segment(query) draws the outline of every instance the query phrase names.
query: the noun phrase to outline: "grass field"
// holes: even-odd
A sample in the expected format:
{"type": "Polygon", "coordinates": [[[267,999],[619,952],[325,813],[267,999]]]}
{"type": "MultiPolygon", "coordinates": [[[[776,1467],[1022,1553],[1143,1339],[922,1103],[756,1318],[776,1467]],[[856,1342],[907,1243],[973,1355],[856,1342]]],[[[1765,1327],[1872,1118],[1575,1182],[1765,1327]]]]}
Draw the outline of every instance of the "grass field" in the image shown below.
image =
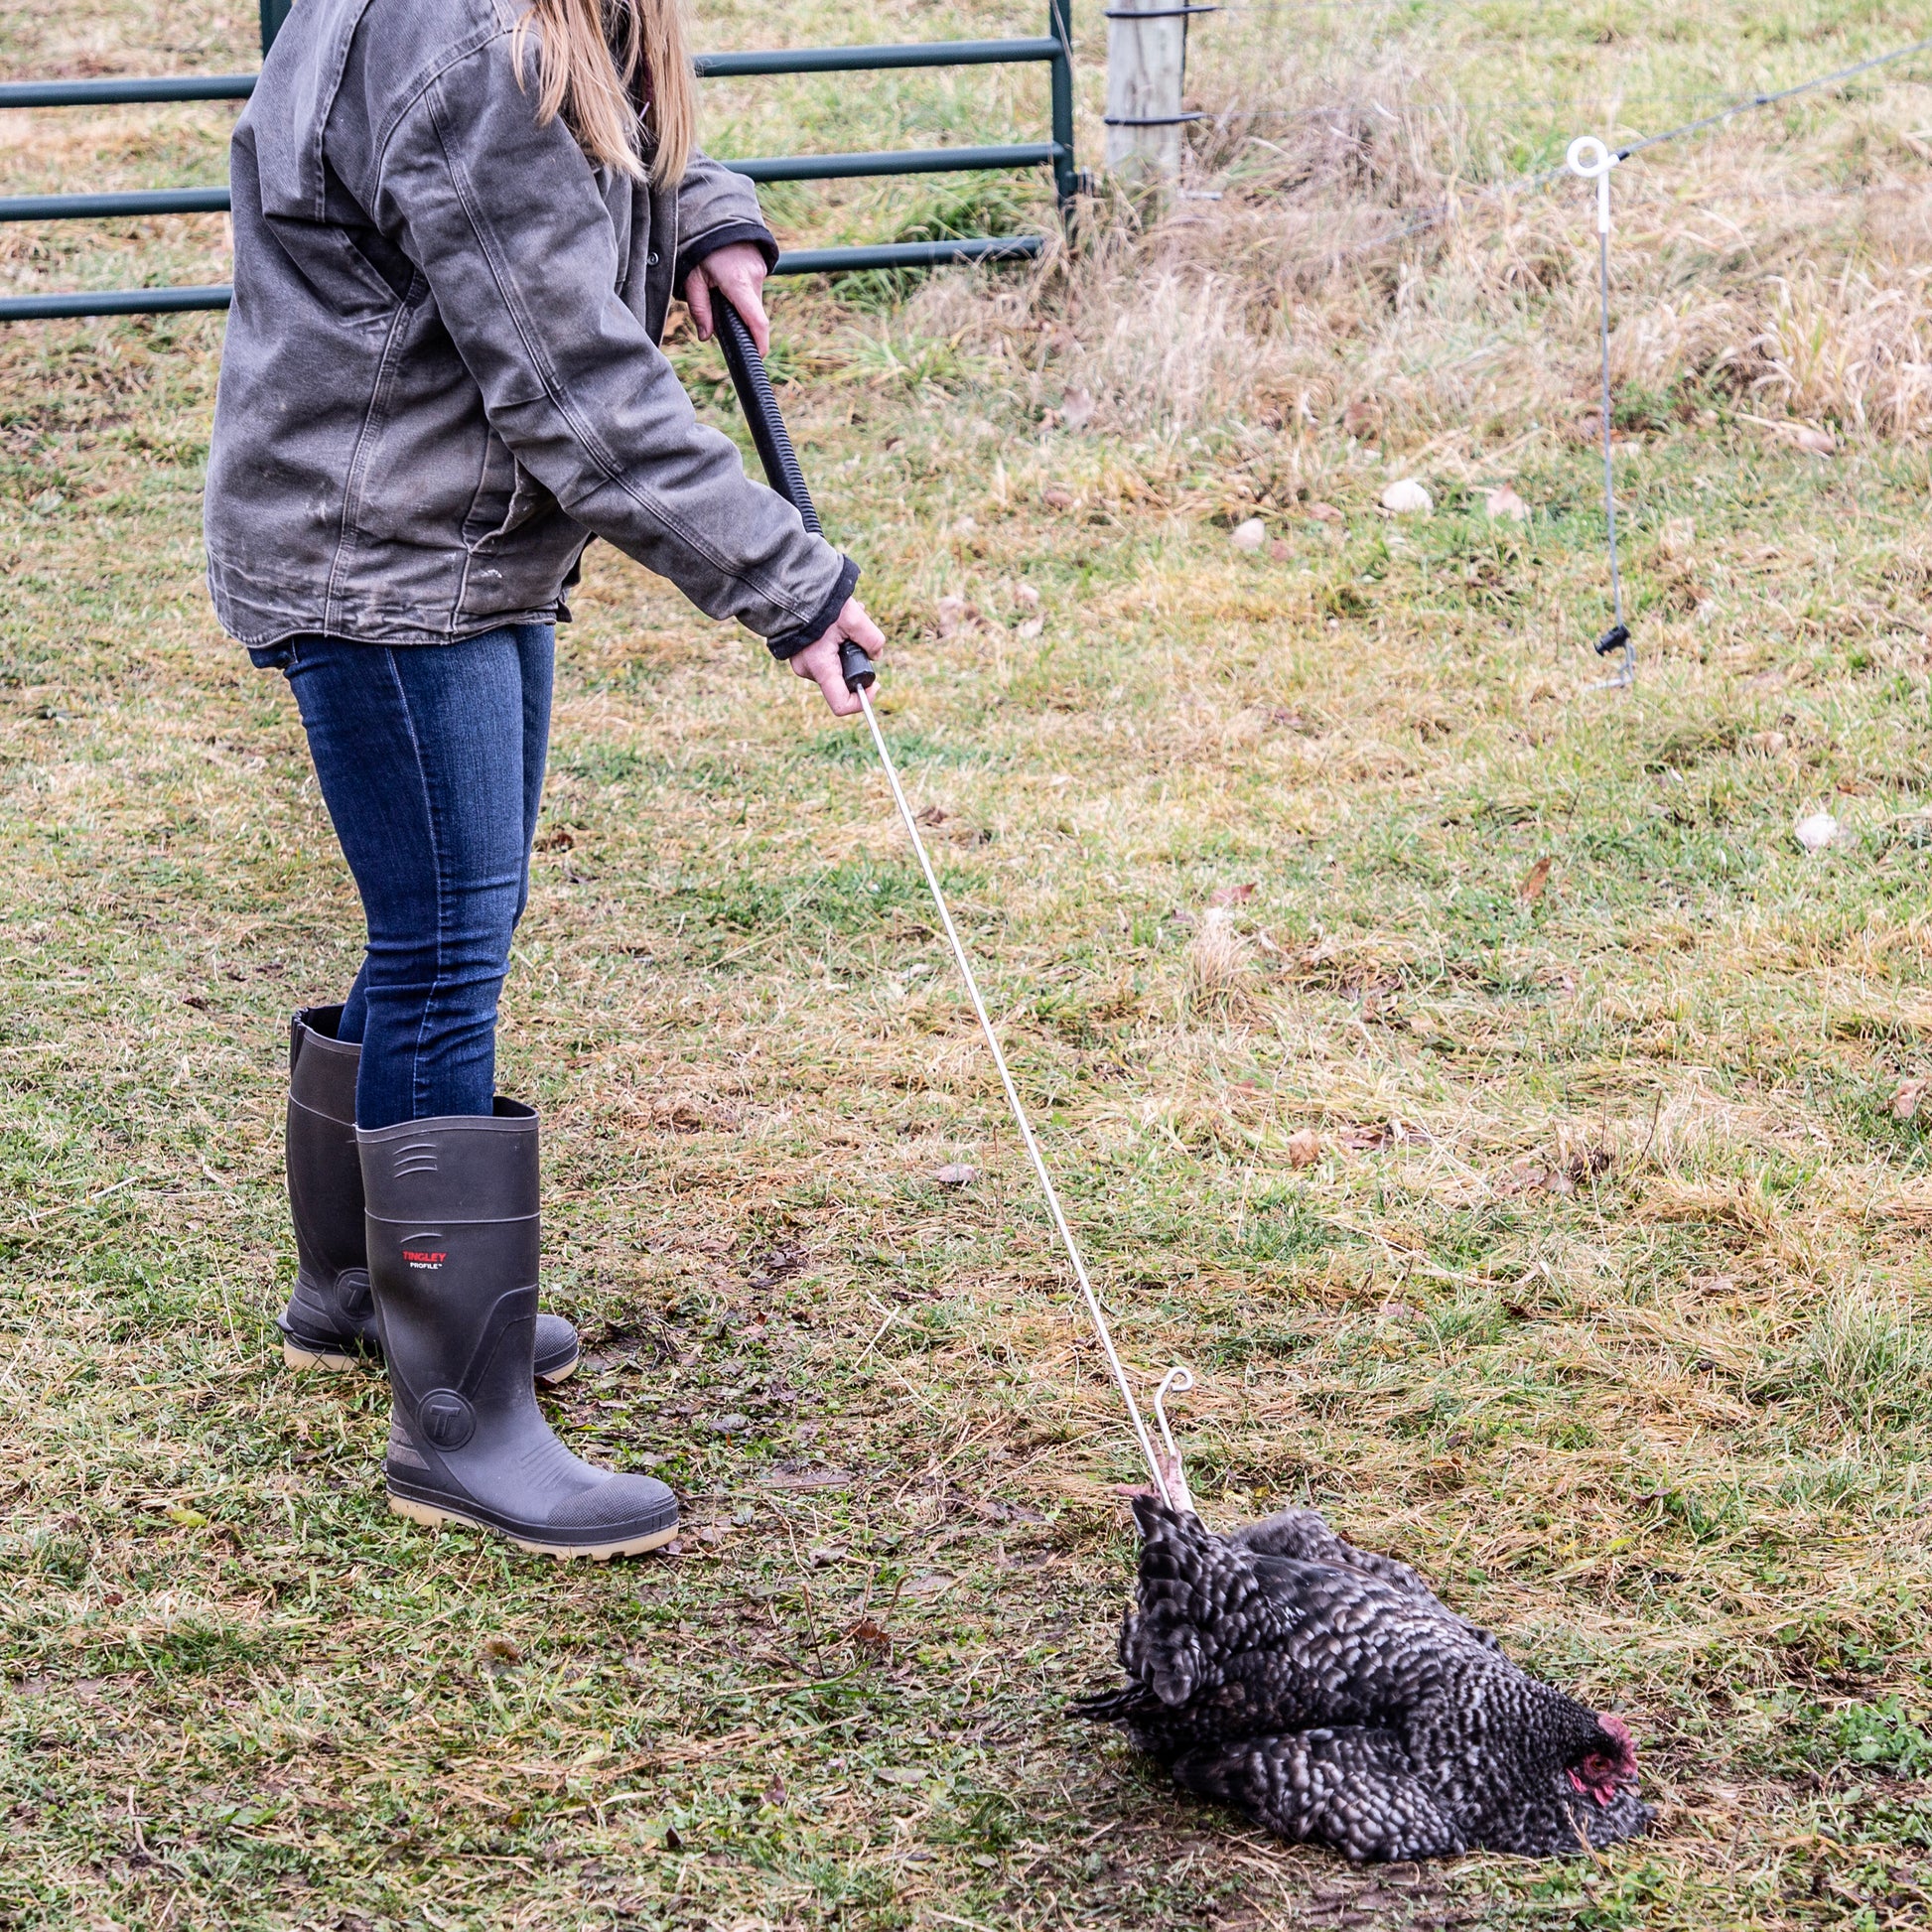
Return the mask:
{"type": "MultiPolygon", "coordinates": [[[[865,743],[765,661],[602,549],[569,631],[535,890],[505,1007],[504,1082],[547,1116],[548,1301],[582,1324],[591,1358],[550,1412],[577,1449],[674,1481],[689,1525],[674,1560],[559,1569],[385,1513],[378,1385],[285,1373],[271,1324],[294,1269],[279,1187],[285,1017],[347,984],[359,925],[284,688],[219,640],[202,595],[198,512],[219,321],[31,326],[0,340],[0,1926],[370,1927],[1921,1927],[1932,1914],[1932,729],[1931,92],[1924,64],[1651,153],[1617,174],[1617,458],[1642,675],[1634,693],[1587,692],[1607,595],[1593,432],[1594,240],[1584,196],[1478,193],[1589,128],[1628,136],[1916,37],[1903,6],[1411,5],[1235,8],[1198,26],[1193,196],[1151,224],[1108,203],[1082,259],[981,280],[781,292],[787,407],[823,506],[894,637],[886,714],[1131,1362],[1195,1367],[1182,1440],[1210,1522],[1300,1501],[1413,1564],[1537,1670],[1630,1719],[1659,1830],[1593,1863],[1350,1869],[1186,1801],[1061,1707],[1106,1672],[1134,1553],[1116,1487],[1138,1471],[865,743]],[[1338,257],[1455,188],[1458,218],[1391,248],[1338,257]],[[1394,477],[1430,486],[1432,517],[1378,511],[1394,477]],[[1792,828],[1824,809],[1842,833],[1809,855],[1792,828]]],[[[708,93],[721,151],[1029,134],[1044,115],[1039,75],[708,93]]],[[[219,179],[226,109],[0,117],[7,192],[219,179]]],[[[251,66],[245,11],[7,4],[0,59],[16,74],[251,66]]],[[[9,289],[222,276],[219,221],[0,233],[9,289]]],[[[1047,222],[1038,188],[968,183],[774,201],[788,235],[856,238],[973,217],[1047,222]]],[[[1034,29],[1035,8],[701,6],[702,46],[1034,29]]],[[[1098,152],[1100,19],[1081,6],[1083,143],[1098,152]]],[[[694,390],[728,421],[713,351],[676,343],[694,390]]]]}

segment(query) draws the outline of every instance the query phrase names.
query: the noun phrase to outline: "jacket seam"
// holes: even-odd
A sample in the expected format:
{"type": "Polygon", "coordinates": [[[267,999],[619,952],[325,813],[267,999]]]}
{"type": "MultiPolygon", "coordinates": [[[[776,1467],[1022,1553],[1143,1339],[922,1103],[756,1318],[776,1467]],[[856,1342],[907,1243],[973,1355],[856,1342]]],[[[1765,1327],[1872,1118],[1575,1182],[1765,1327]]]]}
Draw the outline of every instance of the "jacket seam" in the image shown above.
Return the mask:
{"type": "Polygon", "coordinates": [[[472,39],[446,51],[443,58],[409,83],[374,136],[370,186],[371,202],[379,197],[390,146],[405,121],[420,106],[426,96],[452,69],[478,55],[498,39],[507,40],[513,30],[496,25],[473,30],[472,39]]]}
{"type": "Polygon", "coordinates": [[[379,410],[394,369],[397,339],[410,308],[406,300],[399,301],[392,315],[345,483],[338,541],[324,593],[325,628],[334,614],[352,543],[359,543],[360,533],[356,518],[372,443],[379,426],[379,410]]]}
{"type": "Polygon", "coordinates": [[[444,116],[437,111],[439,103],[426,100],[425,108],[461,206],[503,304],[547,399],[569,427],[577,444],[591,457],[606,478],[658,523],[727,580],[745,586],[802,623],[812,614],[781,591],[733,567],[652,493],[637,486],[569,401],[565,390],[529,328],[522,304],[517,300],[481,215],[473,185],[446,137],[444,116]]]}
{"type": "Polygon", "coordinates": [[[350,29],[339,37],[326,91],[320,96],[314,136],[313,159],[316,170],[316,195],[313,204],[313,218],[320,223],[327,220],[327,169],[325,148],[328,122],[341,90],[355,39],[372,0],[362,0],[350,29]]]}

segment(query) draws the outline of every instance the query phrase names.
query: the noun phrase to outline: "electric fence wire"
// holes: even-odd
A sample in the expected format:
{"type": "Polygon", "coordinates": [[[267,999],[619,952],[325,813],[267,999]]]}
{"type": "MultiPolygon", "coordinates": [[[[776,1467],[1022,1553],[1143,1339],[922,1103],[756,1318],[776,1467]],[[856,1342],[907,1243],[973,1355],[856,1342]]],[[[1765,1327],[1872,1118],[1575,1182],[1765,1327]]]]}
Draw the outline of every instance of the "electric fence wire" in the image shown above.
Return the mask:
{"type": "MultiPolygon", "coordinates": [[[[1620,568],[1614,472],[1610,287],[1610,175],[1618,165],[1648,150],[1722,126],[1738,116],[1843,83],[1932,50],[1932,36],[1777,90],[1763,90],[1734,100],[1708,114],[1613,149],[1596,137],[1587,135],[1572,143],[1563,165],[1477,191],[1471,199],[1490,199],[1513,192],[1536,192],[1572,174],[1596,187],[1599,271],[1600,422],[1603,463],[1604,518],[1612,601],[1612,624],[1594,643],[1597,655],[1622,654],[1617,674],[1585,687],[1588,690],[1630,688],[1635,682],[1636,648],[1625,616],[1620,568]]],[[[1449,219],[1456,205],[1451,197],[1436,209],[1372,240],[1331,254],[1333,263],[1353,259],[1449,219]]]]}
{"type": "MultiPolygon", "coordinates": [[[[1709,130],[1745,114],[1842,83],[1871,71],[1932,51],[1932,36],[1780,89],[1761,91],[1732,100],[1710,114],[1622,145],[1612,151],[1618,163],[1665,144],[1709,130]]],[[[1326,259],[1338,265],[1445,224],[1466,204],[1498,200],[1513,194],[1541,192],[1574,172],[1568,162],[1469,190],[1465,196],[1449,195],[1440,204],[1364,241],[1328,251],[1326,259]]]]}

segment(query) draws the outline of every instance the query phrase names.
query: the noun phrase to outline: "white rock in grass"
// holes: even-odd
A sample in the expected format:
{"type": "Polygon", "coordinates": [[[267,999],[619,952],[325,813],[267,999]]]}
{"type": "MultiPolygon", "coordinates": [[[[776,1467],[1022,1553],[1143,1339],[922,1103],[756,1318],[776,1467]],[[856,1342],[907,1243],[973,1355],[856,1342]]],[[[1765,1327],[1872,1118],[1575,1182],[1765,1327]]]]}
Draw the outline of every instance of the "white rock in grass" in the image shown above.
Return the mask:
{"type": "Polygon", "coordinates": [[[1434,502],[1430,492],[1420,482],[1404,479],[1392,483],[1383,492],[1380,499],[1382,508],[1394,514],[1428,514],[1433,512],[1434,502]]]}
{"type": "Polygon", "coordinates": [[[1237,525],[1232,533],[1232,540],[1236,548],[1246,552],[1257,552],[1267,539],[1265,525],[1260,518],[1250,518],[1237,525]]]}
{"type": "Polygon", "coordinates": [[[1810,854],[1816,854],[1837,840],[1841,832],[1840,822],[1829,812],[1820,810],[1799,820],[1794,827],[1794,835],[1803,849],[1810,854]]]}
{"type": "Polygon", "coordinates": [[[1528,504],[1512,486],[1505,483],[1488,492],[1485,498],[1485,506],[1488,517],[1493,520],[1504,519],[1527,523],[1531,514],[1528,504]]]}

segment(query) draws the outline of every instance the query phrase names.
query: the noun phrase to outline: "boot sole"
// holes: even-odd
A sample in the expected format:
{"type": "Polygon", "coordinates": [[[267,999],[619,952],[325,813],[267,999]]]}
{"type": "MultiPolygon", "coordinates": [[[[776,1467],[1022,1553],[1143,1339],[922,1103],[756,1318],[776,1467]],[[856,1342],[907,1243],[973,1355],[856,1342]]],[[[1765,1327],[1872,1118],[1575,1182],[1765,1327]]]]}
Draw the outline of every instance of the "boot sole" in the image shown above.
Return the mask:
{"type": "Polygon", "coordinates": [[[351,1371],[369,1365],[365,1359],[341,1353],[327,1352],[300,1346],[285,1337],[283,1343],[284,1362],[288,1367],[301,1371],[319,1370],[330,1372],[351,1371]]]}
{"type": "Polygon", "coordinates": [[[528,1540],[479,1517],[390,1492],[387,1499],[391,1512],[427,1528],[457,1525],[501,1534],[522,1552],[565,1560],[586,1558],[599,1562],[645,1554],[663,1547],[677,1537],[679,1526],[675,1523],[661,1531],[606,1544],[550,1544],[528,1540]]]}
{"type": "MultiPolygon", "coordinates": [[[[285,1336],[282,1347],[285,1365],[298,1371],[347,1372],[362,1369],[380,1372],[381,1362],[372,1355],[353,1355],[298,1344],[285,1336]]],[[[555,1388],[569,1379],[580,1365],[581,1353],[560,1367],[536,1374],[534,1379],[542,1387],[555,1388]]]]}

